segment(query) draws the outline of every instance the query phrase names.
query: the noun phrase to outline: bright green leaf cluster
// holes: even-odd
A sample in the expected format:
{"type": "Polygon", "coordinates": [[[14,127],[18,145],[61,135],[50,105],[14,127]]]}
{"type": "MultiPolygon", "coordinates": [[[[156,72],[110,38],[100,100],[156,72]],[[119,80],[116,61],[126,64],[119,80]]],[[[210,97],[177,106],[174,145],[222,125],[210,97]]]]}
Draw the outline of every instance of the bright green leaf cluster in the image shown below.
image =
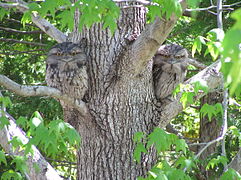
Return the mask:
{"type": "Polygon", "coordinates": [[[12,162],[13,163],[15,163],[16,167],[16,171],[20,171],[23,175],[26,171],[27,173],[29,170],[26,163],[27,159],[27,157],[19,156],[15,156],[15,157],[12,162]]]}
{"type": "Polygon", "coordinates": [[[200,112],[203,116],[208,115],[208,118],[210,122],[212,118],[214,116],[215,116],[220,113],[223,115],[223,109],[222,104],[218,103],[217,103],[214,105],[210,105],[206,103],[206,104],[203,105],[200,111],[200,112]]]}
{"type": "Polygon", "coordinates": [[[103,29],[109,27],[112,35],[117,27],[116,20],[119,16],[120,10],[118,6],[114,2],[110,0],[79,0],[72,4],[70,0],[60,0],[56,1],[50,0],[45,0],[39,4],[35,3],[29,3],[29,11],[25,12],[24,17],[23,15],[22,22],[25,23],[31,20],[31,13],[37,12],[41,17],[44,17],[50,13],[54,20],[56,18],[60,20],[61,29],[62,28],[68,27],[69,30],[72,31],[74,26],[74,22],[75,10],[78,8],[81,13],[79,21],[79,27],[80,31],[85,26],[89,28],[95,23],[103,23],[103,29]]]}
{"type": "MultiPolygon", "coordinates": [[[[33,145],[38,146],[40,146],[43,151],[48,155],[52,157],[57,157],[55,156],[61,153],[66,153],[67,155],[68,149],[69,147],[78,146],[80,145],[80,137],[79,135],[74,128],[67,123],[64,122],[60,120],[55,120],[51,121],[48,125],[44,125],[44,121],[42,117],[39,112],[36,111],[33,115],[29,123],[27,119],[23,117],[21,117],[16,121],[18,125],[22,125],[24,128],[28,129],[27,134],[30,140],[27,144],[24,145],[25,151],[25,155],[26,155],[33,152],[32,147],[33,145]]],[[[18,141],[17,137],[15,141],[12,140],[16,147],[23,145],[18,141]]]]}
{"type": "Polygon", "coordinates": [[[11,107],[12,105],[12,103],[9,97],[6,97],[0,96],[0,103],[2,103],[4,107],[11,107]]]}
{"type": "Polygon", "coordinates": [[[203,92],[207,94],[209,89],[206,83],[206,82],[198,80],[198,81],[193,82],[190,84],[179,84],[178,88],[177,88],[175,93],[181,92],[182,94],[181,98],[180,99],[181,104],[182,102],[183,108],[186,108],[187,104],[193,104],[194,102],[194,97],[198,95],[201,92],[203,92]]]}
{"type": "Polygon", "coordinates": [[[238,172],[231,168],[229,168],[220,178],[220,180],[230,180],[228,179],[232,180],[241,179],[241,176],[238,172]]]}
{"type": "Polygon", "coordinates": [[[149,176],[146,178],[144,178],[138,177],[138,180],[191,180],[191,178],[188,174],[183,171],[183,168],[187,168],[188,166],[188,169],[194,168],[196,167],[193,161],[193,160],[188,159],[184,158],[179,158],[181,159],[178,159],[176,163],[175,162],[176,167],[173,167],[169,165],[166,161],[158,163],[157,165],[152,168],[149,172],[149,176]]]}
{"type": "Polygon", "coordinates": [[[215,60],[216,60],[220,54],[221,50],[222,50],[221,45],[221,41],[222,41],[224,37],[224,33],[222,29],[216,28],[217,29],[213,29],[208,32],[206,37],[198,36],[194,41],[192,49],[192,55],[193,57],[197,50],[200,55],[202,49],[202,45],[206,45],[207,47],[207,48],[204,55],[205,56],[208,54],[210,54],[214,61],[215,60]]]}
{"type": "Polygon", "coordinates": [[[236,20],[236,22],[233,27],[228,30],[226,34],[222,43],[223,48],[222,57],[222,66],[221,70],[223,73],[226,81],[226,85],[231,87],[230,88],[230,93],[231,95],[235,94],[238,96],[241,92],[241,41],[241,30],[241,9],[239,9],[232,13],[231,17],[236,20]]]}
{"type": "Polygon", "coordinates": [[[153,132],[148,135],[147,137],[141,132],[136,133],[134,137],[134,141],[137,145],[134,152],[135,160],[138,162],[140,162],[141,153],[144,152],[146,153],[148,148],[149,149],[152,145],[153,146],[156,148],[157,152],[158,153],[170,150],[171,146],[175,146],[176,151],[182,151],[185,155],[186,151],[187,145],[184,140],[178,138],[176,135],[167,133],[163,130],[159,128],[155,128],[153,132]],[[142,143],[145,142],[147,143],[142,143]]]}
{"type": "Polygon", "coordinates": [[[217,156],[217,158],[214,158],[209,161],[206,168],[207,170],[211,168],[213,168],[219,164],[220,163],[224,165],[228,162],[228,159],[226,157],[222,156],[217,156]]]}
{"type": "Polygon", "coordinates": [[[16,172],[12,170],[7,170],[9,171],[4,172],[1,177],[2,180],[13,180],[11,179],[18,180],[23,180],[23,178],[20,173],[16,172]]]}
{"type": "Polygon", "coordinates": [[[151,2],[154,4],[149,6],[148,7],[148,16],[150,17],[150,21],[153,22],[156,16],[157,17],[162,18],[164,16],[167,18],[165,19],[169,19],[173,13],[177,15],[176,16],[180,17],[182,13],[182,8],[179,1],[175,0],[155,0],[151,2]]]}
{"type": "Polygon", "coordinates": [[[81,3],[81,5],[78,5],[79,10],[80,8],[81,14],[79,22],[79,29],[81,30],[85,24],[87,27],[91,27],[93,25],[91,24],[103,22],[103,28],[105,28],[109,27],[113,35],[114,32],[117,27],[116,21],[115,20],[119,17],[120,11],[119,7],[112,1],[108,0],[93,0],[91,1],[87,0],[83,0],[81,3]]]}

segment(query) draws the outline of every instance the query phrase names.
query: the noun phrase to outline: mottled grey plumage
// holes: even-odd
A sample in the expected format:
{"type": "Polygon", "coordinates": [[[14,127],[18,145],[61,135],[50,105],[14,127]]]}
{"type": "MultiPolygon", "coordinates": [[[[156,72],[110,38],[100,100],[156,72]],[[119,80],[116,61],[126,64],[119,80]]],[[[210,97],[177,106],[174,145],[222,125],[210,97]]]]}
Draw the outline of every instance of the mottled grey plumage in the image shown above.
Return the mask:
{"type": "Polygon", "coordinates": [[[86,56],[82,48],[76,44],[69,42],[65,42],[56,45],[49,51],[48,56],[46,62],[46,81],[48,86],[53,87],[58,89],[65,94],[71,97],[78,99],[82,99],[87,89],[88,84],[87,81],[88,80],[86,66],[86,56]]]}
{"type": "Polygon", "coordinates": [[[186,74],[187,64],[185,60],[186,59],[188,58],[188,53],[186,49],[179,45],[173,44],[168,44],[166,45],[162,45],[158,50],[155,55],[153,59],[153,74],[154,92],[157,99],[162,99],[172,94],[172,92],[176,87],[178,84],[184,81],[186,74]]]}
{"type": "MultiPolygon", "coordinates": [[[[53,87],[59,89],[63,93],[71,97],[76,99],[77,101],[83,98],[87,90],[88,86],[88,82],[87,69],[86,64],[87,58],[84,52],[83,48],[76,44],[69,42],[65,42],[56,45],[50,49],[46,62],[46,76],[45,78],[48,86],[53,87]]],[[[78,120],[78,115],[79,113],[77,109],[75,109],[64,102],[60,101],[63,108],[64,114],[64,120],[70,124],[77,129],[79,121],[78,120]]]]}

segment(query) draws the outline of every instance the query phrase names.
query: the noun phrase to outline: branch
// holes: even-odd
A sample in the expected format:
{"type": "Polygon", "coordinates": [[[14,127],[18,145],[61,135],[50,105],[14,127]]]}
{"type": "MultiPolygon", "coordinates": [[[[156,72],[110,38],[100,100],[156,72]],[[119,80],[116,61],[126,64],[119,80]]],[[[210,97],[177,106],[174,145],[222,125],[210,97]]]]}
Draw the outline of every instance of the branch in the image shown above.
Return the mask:
{"type": "Polygon", "coordinates": [[[4,38],[0,38],[0,41],[8,42],[12,42],[17,43],[26,44],[36,46],[48,46],[45,44],[39,43],[26,41],[13,39],[4,38]]]}
{"type": "MultiPolygon", "coordinates": [[[[10,18],[12,19],[5,18],[5,20],[10,21],[16,23],[22,24],[21,21],[14,19],[10,18]]],[[[35,24],[25,23],[25,25],[36,27],[38,28],[35,24]]]]}
{"type": "Polygon", "coordinates": [[[42,86],[32,86],[20,85],[3,75],[0,75],[0,85],[4,86],[7,89],[21,96],[29,97],[30,96],[47,96],[55,98],[63,101],[75,108],[80,112],[83,116],[87,114],[88,111],[86,105],[83,101],[79,100],[75,100],[74,98],[71,98],[67,95],[61,93],[58,89],[50,87],[42,86]]]}
{"type": "Polygon", "coordinates": [[[37,30],[35,31],[22,31],[10,28],[2,27],[0,25],[0,29],[5,31],[10,32],[24,34],[41,34],[44,32],[42,31],[37,30]]]}
{"type": "Polygon", "coordinates": [[[194,59],[192,59],[188,58],[187,60],[186,58],[186,62],[191,65],[192,65],[197,68],[200,69],[205,69],[207,66],[200,62],[194,59]]]}
{"type": "MultiPolygon", "coordinates": [[[[210,5],[212,6],[202,8],[190,9],[186,9],[187,12],[198,11],[205,11],[213,9],[216,9],[217,7],[218,6],[210,5]]],[[[223,8],[229,8],[237,5],[241,4],[241,2],[237,2],[229,5],[222,5],[223,8]]],[[[223,10],[225,9],[221,9],[223,10]]]]}
{"type": "MultiPolygon", "coordinates": [[[[46,20],[42,18],[36,13],[32,13],[32,21],[43,31],[59,43],[64,42],[65,42],[67,38],[66,35],[59,30],[55,27],[49,22],[46,20]]],[[[14,7],[21,11],[23,13],[29,10],[28,5],[27,3],[21,0],[5,0],[8,2],[12,2],[12,4],[2,3],[0,3],[0,6],[3,7],[9,6],[9,8],[13,8],[14,7]]]]}
{"type": "MultiPolygon", "coordinates": [[[[134,42],[131,47],[131,52],[129,53],[133,54],[133,55],[129,61],[133,63],[131,67],[134,67],[133,71],[135,75],[139,74],[146,65],[148,61],[152,58],[155,53],[160,46],[165,40],[175,25],[178,18],[175,14],[172,14],[172,15],[169,20],[164,19],[164,18],[161,19],[157,16],[153,23],[146,27],[146,28],[141,34],[134,42]]],[[[186,4],[184,0],[181,3],[183,9],[185,9],[186,4]]]]}
{"type": "Polygon", "coordinates": [[[39,56],[46,55],[46,53],[40,53],[42,54],[38,53],[35,53],[33,52],[46,51],[45,49],[36,49],[34,50],[24,51],[10,50],[5,50],[6,52],[5,52],[0,51],[0,54],[9,55],[23,54],[27,53],[26,54],[36,55],[39,56]],[[8,52],[6,51],[10,51],[11,52],[8,52]]]}
{"type": "Polygon", "coordinates": [[[228,168],[231,168],[235,170],[241,174],[241,147],[236,155],[228,165],[228,168]]]}
{"type": "MultiPolygon", "coordinates": [[[[221,65],[220,61],[217,61],[200,72],[185,82],[185,83],[189,83],[189,84],[197,81],[201,81],[204,83],[206,83],[207,87],[209,87],[210,90],[213,90],[218,87],[222,84],[222,78],[219,72],[220,67],[221,65]]],[[[160,121],[159,123],[162,128],[166,127],[166,126],[177,114],[183,110],[183,107],[181,103],[180,104],[181,93],[179,93],[176,98],[175,100],[164,100],[163,103],[160,108],[158,108],[159,113],[160,111],[160,121]]],[[[204,96],[205,94],[204,92],[200,92],[196,99],[198,99],[204,96]]]]}
{"type": "MultiPolygon", "coordinates": [[[[53,168],[44,158],[40,153],[36,147],[32,145],[33,153],[34,154],[30,156],[29,155],[26,163],[28,166],[29,171],[25,173],[26,178],[29,180],[48,180],[53,179],[60,180],[62,179],[53,168]],[[38,171],[36,171],[36,165],[38,165],[38,171]]],[[[4,151],[11,155],[12,157],[17,156],[24,156],[24,151],[21,151],[17,150],[13,151],[12,145],[8,143],[11,140],[16,136],[21,139],[21,141],[26,145],[29,140],[25,134],[16,124],[14,118],[10,116],[7,112],[3,112],[9,120],[9,124],[6,128],[6,126],[2,129],[0,129],[0,144],[4,151]]],[[[2,115],[0,112],[0,117],[2,117],[2,115]]]]}

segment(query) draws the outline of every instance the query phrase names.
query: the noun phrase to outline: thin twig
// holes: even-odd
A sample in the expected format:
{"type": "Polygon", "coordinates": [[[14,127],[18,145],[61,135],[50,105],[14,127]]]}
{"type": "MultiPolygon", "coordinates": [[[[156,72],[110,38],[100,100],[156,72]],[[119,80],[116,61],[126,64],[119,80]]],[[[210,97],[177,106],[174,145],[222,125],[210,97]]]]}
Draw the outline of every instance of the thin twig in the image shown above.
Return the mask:
{"type": "MultiPolygon", "coordinates": [[[[16,23],[22,24],[22,22],[18,20],[10,18],[11,19],[8,18],[3,19],[9,21],[16,23]]],[[[36,27],[38,28],[39,27],[34,24],[26,23],[24,24],[26,25],[36,27]]]]}
{"type": "Polygon", "coordinates": [[[33,31],[22,31],[10,28],[2,27],[0,25],[0,29],[5,31],[10,32],[24,34],[41,34],[45,32],[39,30],[33,31]]]}
{"type": "MultiPolygon", "coordinates": [[[[218,6],[211,5],[211,6],[203,8],[190,9],[186,9],[186,11],[190,12],[195,11],[205,11],[213,9],[216,9],[217,7],[218,6]]],[[[225,9],[222,9],[223,8],[229,8],[237,5],[241,4],[241,0],[240,2],[238,2],[228,5],[223,5],[222,4],[222,8],[220,8],[223,10],[225,9]]]]}
{"type": "Polygon", "coordinates": [[[33,42],[26,41],[13,39],[4,38],[0,38],[0,41],[9,42],[18,43],[31,45],[36,46],[47,46],[47,44],[45,44],[33,42]]]}
{"type": "Polygon", "coordinates": [[[35,53],[33,52],[43,51],[47,51],[44,49],[38,49],[34,50],[24,51],[10,50],[5,50],[5,52],[1,52],[0,50],[0,54],[9,55],[23,54],[27,53],[26,54],[36,55],[40,56],[41,55],[46,55],[46,53],[35,53]],[[6,51],[10,51],[11,52],[6,52],[6,51]]]}

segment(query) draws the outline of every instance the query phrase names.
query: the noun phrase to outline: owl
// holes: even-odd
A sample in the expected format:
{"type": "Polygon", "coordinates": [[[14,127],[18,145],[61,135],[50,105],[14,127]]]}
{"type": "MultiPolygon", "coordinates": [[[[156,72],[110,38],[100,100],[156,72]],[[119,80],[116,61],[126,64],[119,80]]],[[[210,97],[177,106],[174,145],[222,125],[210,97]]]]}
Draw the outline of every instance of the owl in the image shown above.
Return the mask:
{"type": "MultiPolygon", "coordinates": [[[[48,86],[53,87],[59,89],[62,93],[71,97],[78,101],[83,98],[88,88],[88,80],[86,62],[87,64],[87,57],[84,52],[83,48],[76,44],[69,42],[64,42],[57,45],[51,48],[48,54],[46,62],[46,76],[45,78],[48,86]]],[[[75,109],[64,102],[60,101],[63,109],[64,117],[65,122],[67,122],[77,129],[78,125],[78,115],[79,113],[77,109],[75,109]]]]}
{"type": "Polygon", "coordinates": [[[154,93],[156,97],[156,98],[160,100],[165,98],[172,94],[172,92],[176,87],[178,84],[183,82],[185,78],[186,74],[187,66],[186,60],[188,57],[188,53],[186,49],[179,45],[173,44],[168,44],[166,45],[162,45],[158,50],[155,55],[153,59],[153,77],[154,93]]]}
{"type": "Polygon", "coordinates": [[[86,63],[87,59],[86,55],[81,47],[77,44],[70,42],[64,42],[57,45],[51,48],[48,54],[46,62],[46,81],[48,86],[53,87],[59,89],[63,93],[70,97],[78,99],[82,99],[86,92],[88,85],[88,81],[86,63]]]}

